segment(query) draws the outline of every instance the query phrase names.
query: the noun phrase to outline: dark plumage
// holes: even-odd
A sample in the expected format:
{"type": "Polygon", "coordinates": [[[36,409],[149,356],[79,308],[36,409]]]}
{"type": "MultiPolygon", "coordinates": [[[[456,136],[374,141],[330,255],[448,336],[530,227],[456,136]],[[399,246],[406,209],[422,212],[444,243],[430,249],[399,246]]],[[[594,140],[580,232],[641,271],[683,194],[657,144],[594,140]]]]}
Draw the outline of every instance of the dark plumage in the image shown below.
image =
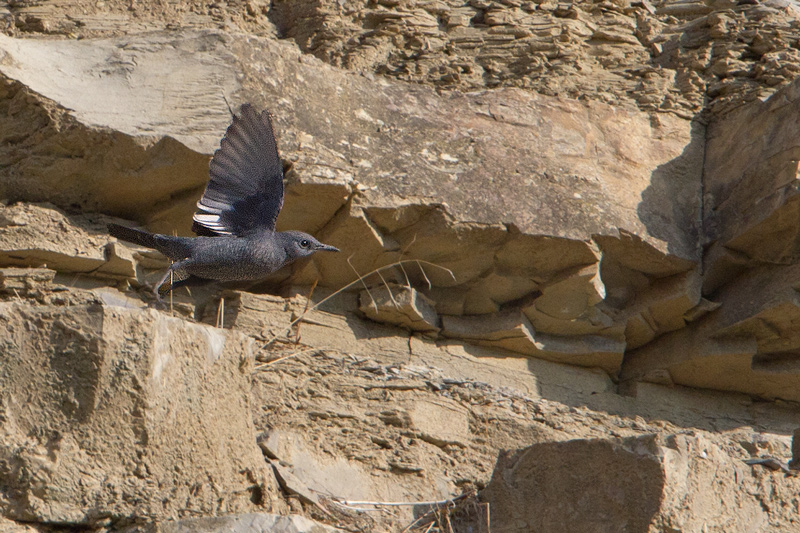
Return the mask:
{"type": "Polygon", "coordinates": [[[297,231],[275,232],[275,223],[283,203],[283,171],[268,112],[257,113],[249,104],[245,104],[228,129],[210,163],[210,179],[195,214],[192,229],[200,237],[177,237],[151,233],[114,224],[108,226],[111,235],[123,240],[156,249],[174,261],[156,287],[156,292],[168,292],[180,286],[203,284],[212,281],[257,280],[300,258],[312,255],[315,251],[339,251],[335,247],[323,244],[310,235],[297,231]],[[160,290],[172,271],[179,279],[164,290],[160,290]]]}

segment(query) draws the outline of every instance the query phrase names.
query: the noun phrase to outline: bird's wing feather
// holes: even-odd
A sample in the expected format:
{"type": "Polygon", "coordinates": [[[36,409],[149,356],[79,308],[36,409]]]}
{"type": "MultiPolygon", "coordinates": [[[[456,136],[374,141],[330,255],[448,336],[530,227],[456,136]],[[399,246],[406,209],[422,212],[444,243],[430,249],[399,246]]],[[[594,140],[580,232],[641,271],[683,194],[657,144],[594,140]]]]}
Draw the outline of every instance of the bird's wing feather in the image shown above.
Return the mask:
{"type": "Polygon", "coordinates": [[[245,104],[228,129],[210,163],[210,178],[205,191],[197,205],[198,209],[194,216],[193,231],[200,236],[231,235],[241,236],[260,229],[274,230],[277,217],[283,203],[283,169],[278,153],[269,113],[264,111],[258,114],[250,104],[245,104]]]}

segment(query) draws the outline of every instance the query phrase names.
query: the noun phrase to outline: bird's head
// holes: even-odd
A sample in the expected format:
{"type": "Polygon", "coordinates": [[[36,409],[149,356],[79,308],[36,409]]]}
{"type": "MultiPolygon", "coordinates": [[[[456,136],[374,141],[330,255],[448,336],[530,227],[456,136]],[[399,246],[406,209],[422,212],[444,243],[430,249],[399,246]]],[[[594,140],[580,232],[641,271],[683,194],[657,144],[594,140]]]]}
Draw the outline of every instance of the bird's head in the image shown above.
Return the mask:
{"type": "Polygon", "coordinates": [[[309,256],[318,251],[328,251],[339,252],[338,248],[321,243],[317,239],[310,235],[299,231],[287,231],[281,233],[282,240],[289,259],[294,260],[309,256]]]}

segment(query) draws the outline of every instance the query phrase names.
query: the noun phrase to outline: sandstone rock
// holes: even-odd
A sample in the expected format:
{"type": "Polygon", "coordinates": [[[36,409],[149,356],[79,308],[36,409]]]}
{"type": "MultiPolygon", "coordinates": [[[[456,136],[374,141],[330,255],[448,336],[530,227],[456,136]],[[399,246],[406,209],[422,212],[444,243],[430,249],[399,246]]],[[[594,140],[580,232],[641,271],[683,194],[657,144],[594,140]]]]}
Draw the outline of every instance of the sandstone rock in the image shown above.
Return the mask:
{"type": "Polygon", "coordinates": [[[56,271],[44,268],[2,268],[0,271],[0,291],[7,293],[12,293],[16,295],[25,294],[29,291],[34,290],[39,286],[46,286],[55,278],[56,271]]]}
{"type": "Polygon", "coordinates": [[[4,481],[0,508],[5,516],[24,521],[92,525],[110,524],[132,518],[156,520],[198,513],[238,512],[272,508],[277,488],[258,451],[249,411],[250,369],[252,365],[251,341],[239,334],[192,324],[151,311],[106,306],[36,307],[21,303],[0,303],[0,328],[3,332],[0,389],[2,412],[0,460],[4,481]]]}
{"type": "Polygon", "coordinates": [[[407,406],[406,410],[408,414],[409,426],[414,431],[424,440],[438,446],[445,446],[451,444],[466,446],[470,444],[469,412],[458,403],[451,401],[440,400],[438,401],[416,401],[407,406]]]}
{"type": "Polygon", "coordinates": [[[597,335],[574,335],[566,336],[552,335],[536,331],[526,316],[519,311],[512,311],[490,316],[466,317],[442,316],[442,334],[447,337],[466,340],[477,344],[496,347],[552,361],[575,365],[601,368],[612,374],[617,374],[624,350],[624,342],[597,335]]]}
{"type": "Polygon", "coordinates": [[[0,517],[0,532],[5,533],[37,533],[38,530],[34,527],[24,524],[12,521],[7,519],[3,517],[0,517]]]}
{"type": "MultiPolygon", "coordinates": [[[[678,257],[696,257],[691,229],[693,221],[682,214],[696,211],[697,197],[678,209],[679,220],[664,212],[666,227],[649,229],[634,215],[653,170],[680,155],[690,136],[689,123],[666,116],[653,124],[645,114],[594,104],[585,105],[511,90],[471,95],[446,94],[353,76],[316,62],[298,61],[300,53],[288,46],[262,39],[205,32],[182,34],[177,42],[172,35],[150,35],[119,40],[54,42],[18,40],[3,37],[0,46],[15,62],[0,69],[10,85],[6,97],[11,99],[23,84],[39,95],[6,122],[6,129],[27,140],[33,133],[31,124],[49,124],[41,105],[56,106],[59,118],[74,127],[50,133],[49,142],[70,146],[94,139],[111,151],[102,158],[71,152],[70,169],[63,168],[65,159],[45,150],[40,160],[18,159],[16,177],[3,187],[2,196],[25,200],[48,199],[60,205],[73,204],[147,222],[155,229],[187,231],[193,205],[207,178],[206,163],[228,121],[228,110],[219,95],[251,96],[258,106],[271,101],[283,156],[295,160],[305,134],[315,138],[316,168],[345,166],[365,188],[380,187],[380,196],[435,196],[448,199],[449,211],[456,220],[480,221],[485,224],[512,223],[525,232],[583,239],[621,227],[638,234],[664,251],[668,245],[678,257]],[[192,108],[168,103],[175,93],[142,80],[168,80],[155,73],[185,73],[180,102],[192,102],[192,108]],[[93,67],[81,59],[87,57],[119,57],[132,71],[110,68],[103,77],[93,76],[93,67]],[[99,176],[79,190],[59,177],[67,171],[78,184],[81,176],[99,176]],[[71,74],[59,80],[37,76],[37,72],[65,73],[67,63],[71,74]],[[348,164],[347,150],[354,161],[365,160],[371,165],[366,172],[348,164]],[[349,112],[341,105],[343,97],[358,100],[357,112],[349,112]],[[141,168],[137,180],[124,179],[124,168],[141,168]],[[521,183],[537,189],[537,195],[516,194],[521,183]],[[120,132],[117,143],[110,143],[103,127],[120,132]],[[294,79],[293,83],[264,84],[265,79],[294,79]],[[57,47],[61,69],[51,67],[57,47]],[[612,189],[618,191],[612,203],[604,196],[612,189]],[[97,166],[101,159],[118,170],[97,166]],[[640,162],[635,169],[626,163],[631,158],[640,162]],[[384,180],[384,176],[405,175],[403,179],[384,180]],[[228,80],[215,85],[199,80],[228,80]],[[62,91],[77,84],[82,91],[62,91]],[[489,190],[484,178],[493,175],[489,190]],[[189,57],[179,50],[198,52],[189,57]],[[408,134],[385,135],[389,130],[408,134]],[[314,100],[299,97],[314,93],[314,100]],[[126,109],[113,109],[124,101],[126,109]]],[[[658,210],[659,201],[671,205],[675,197],[658,197],[648,204],[658,210]]],[[[331,209],[343,198],[338,192],[324,208],[331,209]]],[[[296,176],[302,181],[312,178],[298,165],[296,176]]],[[[416,229],[397,242],[410,242],[416,229]]],[[[330,183],[341,183],[341,179],[330,175],[330,183]]],[[[414,246],[423,246],[422,233],[414,246]]]]}
{"type": "Polygon", "coordinates": [[[412,331],[435,332],[439,330],[439,320],[432,303],[429,299],[411,287],[401,287],[393,285],[382,285],[360,293],[360,310],[369,318],[378,322],[393,324],[406,328],[412,331]]]}
{"type": "Polygon", "coordinates": [[[16,204],[9,206],[0,206],[0,266],[48,267],[54,270],[101,277],[123,278],[136,276],[135,263],[127,249],[108,243],[103,224],[83,216],[70,216],[53,206],[16,204]]]}
{"type": "MultiPolygon", "coordinates": [[[[623,380],[637,379],[662,380],[678,384],[744,392],[761,396],[799,399],[795,392],[800,374],[797,352],[800,341],[792,325],[799,315],[795,280],[798,257],[794,235],[797,231],[798,200],[795,193],[797,166],[792,130],[799,85],[793,83],[766,102],[757,102],[711,122],[706,159],[705,197],[709,207],[705,211],[706,245],[710,251],[706,254],[702,290],[714,305],[706,304],[707,312],[685,329],[680,329],[680,319],[661,331],[673,332],[644,345],[658,334],[653,327],[648,330],[647,319],[636,317],[628,323],[628,339],[641,338],[628,344],[630,348],[642,347],[627,354],[621,376],[623,380]],[[758,116],[757,138],[771,140],[753,143],[733,133],[758,116]]],[[[685,309],[695,302],[700,303],[698,290],[694,285],[679,306],[685,309]]],[[[669,301],[660,296],[660,307],[669,301]]]]}
{"type": "MultiPolygon", "coordinates": [[[[271,284],[314,284],[337,289],[378,268],[404,260],[401,279],[430,300],[437,314],[492,315],[522,306],[546,347],[527,341],[526,354],[616,370],[625,324],[597,305],[607,294],[599,260],[628,269],[613,293],[638,292],[662,277],[690,270],[698,258],[696,239],[699,183],[692,162],[699,161],[698,134],[686,121],[666,116],[654,121],[641,113],[593,103],[585,104],[512,90],[467,94],[445,93],[356,76],[307,59],[286,43],[214,32],[189,33],[74,42],[58,48],[62,63],[75,67],[60,83],[35,73],[60,71],[49,66],[48,43],[0,38],[0,46],[15,62],[0,73],[7,79],[7,99],[21,98],[24,85],[31,98],[19,102],[20,112],[7,116],[8,131],[17,131],[23,148],[34,141],[36,126],[47,131],[47,146],[101,145],[90,157],[76,149],[71,151],[67,170],[61,152],[44,150],[38,158],[20,157],[0,193],[12,199],[40,199],[132,217],[161,232],[186,231],[194,203],[207,177],[205,164],[229,118],[219,94],[271,104],[282,154],[290,162],[285,209],[278,226],[311,230],[344,250],[274,274],[271,284]],[[155,90],[164,71],[187,74],[183,90],[198,93],[187,99],[196,109],[169,105],[173,92],[155,90]],[[111,68],[100,78],[83,58],[90,52],[98,57],[117,57],[134,70],[111,68]],[[79,84],[83,90],[64,93],[63,86],[79,84]],[[181,179],[164,178],[179,165],[181,179]],[[199,79],[236,80],[200,85],[199,79]],[[127,179],[123,173],[135,168],[137,179],[127,179]],[[625,283],[628,278],[642,281],[635,288],[625,283]],[[96,176],[81,187],[80,176],[96,176]],[[270,85],[264,79],[294,81],[270,85]],[[117,132],[116,143],[108,142],[110,131],[117,132]],[[79,97],[89,93],[102,104],[79,97]],[[562,337],[543,341],[545,333],[562,337]],[[71,125],[59,130],[52,121],[71,125]],[[447,205],[431,200],[446,197],[447,205]],[[125,110],[113,111],[124,100],[125,110]],[[536,195],[519,193],[534,188],[536,195]]],[[[115,242],[106,246],[107,270],[144,280],[142,270],[159,267],[158,257],[115,242]]]]}
{"type": "Polygon", "coordinates": [[[249,513],[228,516],[188,519],[160,524],[154,529],[152,533],[252,533],[266,531],[277,533],[335,533],[343,530],[319,523],[299,515],[292,515],[284,516],[262,513],[249,513]]]}
{"type": "Polygon", "coordinates": [[[629,317],[626,323],[625,336],[627,349],[631,350],[646,344],[664,333],[681,329],[686,326],[686,315],[700,305],[701,279],[697,272],[693,271],[688,273],[660,279],[647,290],[637,295],[635,301],[624,311],[629,317]]]}
{"type": "Polygon", "coordinates": [[[591,529],[598,531],[658,531],[666,529],[692,530],[702,528],[723,531],[746,531],[764,526],[770,518],[758,499],[743,489],[760,483],[740,460],[732,457],[716,443],[700,435],[679,434],[663,437],[649,436],[612,440],[577,440],[539,444],[500,455],[492,480],[482,494],[482,499],[491,505],[492,531],[502,532],[540,530],[553,531],[575,531],[591,529]]]}
{"type": "Polygon", "coordinates": [[[226,328],[234,328],[256,339],[267,340],[277,336],[284,336],[292,318],[284,298],[268,295],[260,295],[243,292],[225,291],[220,294],[220,299],[213,299],[204,307],[203,322],[208,324],[217,325],[220,321],[226,328]]]}
{"type": "Polygon", "coordinates": [[[307,487],[303,481],[293,474],[291,466],[285,466],[279,462],[271,463],[276,479],[281,488],[286,494],[296,496],[305,503],[320,506],[320,501],[316,493],[307,487]]]}
{"type": "Polygon", "coordinates": [[[332,457],[318,452],[307,438],[295,432],[280,430],[272,430],[264,437],[272,453],[276,455],[280,472],[287,474],[288,487],[298,493],[305,494],[307,499],[315,504],[319,502],[318,496],[334,497],[348,499],[370,499],[375,489],[368,471],[362,466],[343,457],[332,457]]]}
{"type": "Polygon", "coordinates": [[[707,243],[717,242],[761,261],[778,262],[792,261],[798,257],[789,239],[793,222],[792,213],[797,211],[796,186],[798,168],[796,159],[798,148],[793,140],[799,106],[800,88],[795,82],[765,102],[755,102],[717,119],[709,125],[707,154],[705,169],[708,180],[705,185],[710,211],[706,211],[707,243]],[[744,124],[752,124],[747,136],[735,135],[744,124]],[[754,144],[751,139],[764,139],[754,144]]]}
{"type": "Polygon", "coordinates": [[[794,288],[797,265],[788,267],[766,266],[753,269],[716,293],[719,308],[693,323],[691,327],[668,334],[626,355],[621,375],[622,379],[638,379],[656,374],[659,370],[667,372],[674,383],[686,385],[745,392],[761,396],[799,399],[796,390],[800,376],[795,351],[800,341],[792,325],[800,312],[800,302],[794,288]]]}

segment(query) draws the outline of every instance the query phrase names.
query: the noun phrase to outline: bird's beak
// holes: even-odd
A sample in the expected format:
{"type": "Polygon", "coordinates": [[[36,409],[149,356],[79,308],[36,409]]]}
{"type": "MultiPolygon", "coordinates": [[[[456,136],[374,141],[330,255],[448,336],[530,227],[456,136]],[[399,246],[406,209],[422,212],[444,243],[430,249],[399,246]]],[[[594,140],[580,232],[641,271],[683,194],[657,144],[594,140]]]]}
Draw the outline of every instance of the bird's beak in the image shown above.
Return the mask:
{"type": "Polygon", "coordinates": [[[315,250],[318,251],[326,251],[337,252],[341,251],[339,249],[335,247],[330,245],[322,244],[315,250]]]}

